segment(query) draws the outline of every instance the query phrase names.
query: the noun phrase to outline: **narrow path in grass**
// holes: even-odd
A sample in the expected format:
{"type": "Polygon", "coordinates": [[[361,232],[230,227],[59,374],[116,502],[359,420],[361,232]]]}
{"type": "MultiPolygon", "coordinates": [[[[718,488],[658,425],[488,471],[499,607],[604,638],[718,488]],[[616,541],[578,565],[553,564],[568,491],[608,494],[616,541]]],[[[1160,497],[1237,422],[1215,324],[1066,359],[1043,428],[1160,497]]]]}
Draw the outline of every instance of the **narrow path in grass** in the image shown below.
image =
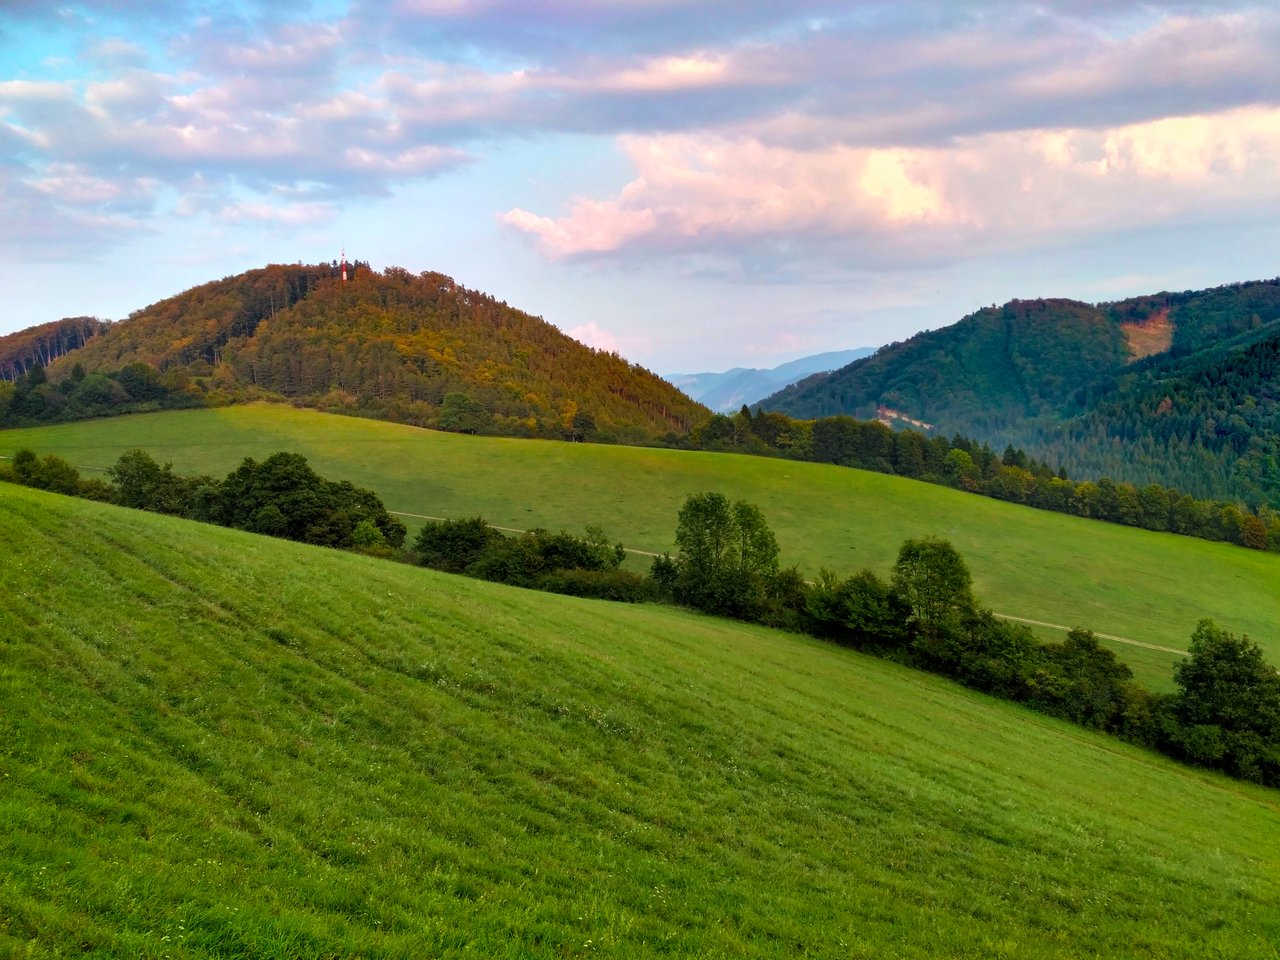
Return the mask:
{"type": "MultiPolygon", "coordinates": [[[[1119,643],[1179,656],[1188,656],[1186,651],[1114,635],[1095,632],[1096,637],[1119,643]]],[[[1067,632],[1072,631],[1073,627],[993,612],[995,616],[1005,620],[1067,632]]],[[[439,522],[449,518],[436,517],[397,511],[387,511],[395,515],[439,522]]],[[[629,548],[623,548],[627,553],[657,558],[658,553],[629,548]]],[[[528,531],[489,524],[491,528],[502,531],[522,534],[528,531]]]]}
{"type": "MultiPolygon", "coordinates": [[[[1188,656],[1187,651],[1109,634],[1094,632],[1095,637],[1160,652],[1183,656],[1188,656]]],[[[1068,632],[1074,628],[1063,625],[1034,620],[1001,613],[992,612],[1001,619],[1068,632]]]]}

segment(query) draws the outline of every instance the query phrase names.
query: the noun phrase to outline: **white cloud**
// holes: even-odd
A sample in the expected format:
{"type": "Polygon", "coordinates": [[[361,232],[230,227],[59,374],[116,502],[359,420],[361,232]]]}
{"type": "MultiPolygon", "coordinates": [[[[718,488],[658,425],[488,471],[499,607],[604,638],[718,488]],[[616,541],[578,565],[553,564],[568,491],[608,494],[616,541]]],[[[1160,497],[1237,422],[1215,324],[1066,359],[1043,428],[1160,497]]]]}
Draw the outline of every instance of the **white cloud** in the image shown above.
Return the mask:
{"type": "Polygon", "coordinates": [[[217,214],[219,219],[232,224],[257,223],[277,227],[308,226],[331,221],[336,212],[333,204],[318,202],[303,202],[280,206],[266,203],[245,201],[223,207],[217,214]]]}
{"type": "Polygon", "coordinates": [[[619,340],[607,331],[600,328],[595,320],[566,331],[569,336],[590,347],[607,352],[619,352],[619,340]]]}
{"type": "Polygon", "coordinates": [[[795,255],[804,256],[805,244],[847,246],[906,261],[940,254],[962,258],[977,249],[995,249],[1093,230],[1107,231],[1233,212],[1280,201],[1280,108],[1251,107],[1208,116],[1175,117],[1098,131],[1086,129],[1016,131],[958,139],[948,146],[875,149],[830,146],[808,150],[766,145],[754,139],[690,135],[624,138],[622,145],[637,176],[611,199],[577,199],[566,216],[555,218],[513,209],[504,222],[532,236],[548,256],[684,252],[695,246],[730,248],[765,241],[790,240],[801,244],[795,255]]]}

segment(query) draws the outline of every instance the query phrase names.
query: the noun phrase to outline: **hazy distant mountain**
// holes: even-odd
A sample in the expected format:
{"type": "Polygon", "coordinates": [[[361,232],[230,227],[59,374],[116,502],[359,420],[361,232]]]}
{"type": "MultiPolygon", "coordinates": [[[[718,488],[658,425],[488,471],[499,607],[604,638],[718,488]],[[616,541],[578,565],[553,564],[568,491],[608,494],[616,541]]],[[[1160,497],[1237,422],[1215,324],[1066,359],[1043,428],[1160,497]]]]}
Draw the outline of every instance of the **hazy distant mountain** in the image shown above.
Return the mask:
{"type": "Polygon", "coordinates": [[[737,368],[718,373],[671,374],[665,378],[691,397],[718,412],[731,412],[739,410],[743,404],[750,405],[803,378],[819,372],[835,370],[874,352],[874,348],[859,348],[850,350],[827,352],[794,360],[771,369],[737,368]]]}

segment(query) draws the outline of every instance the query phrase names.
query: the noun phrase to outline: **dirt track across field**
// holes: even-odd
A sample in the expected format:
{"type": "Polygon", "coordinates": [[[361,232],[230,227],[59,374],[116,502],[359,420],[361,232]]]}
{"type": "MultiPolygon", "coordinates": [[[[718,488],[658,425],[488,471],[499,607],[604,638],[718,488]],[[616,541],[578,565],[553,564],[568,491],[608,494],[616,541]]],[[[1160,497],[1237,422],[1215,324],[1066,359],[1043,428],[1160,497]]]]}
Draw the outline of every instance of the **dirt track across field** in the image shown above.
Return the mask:
{"type": "MultiPolygon", "coordinates": [[[[1187,651],[1117,636],[1095,632],[1096,637],[1120,643],[1180,656],[1188,656],[1187,651]]],[[[999,613],[993,615],[1006,620],[1068,632],[1073,628],[1063,625],[1050,623],[999,613]]]]}
{"type": "MultiPolygon", "coordinates": [[[[1118,636],[1095,632],[1095,637],[1119,643],[1179,656],[1187,656],[1187,651],[1118,636]]],[[[995,616],[1005,620],[1067,632],[1074,628],[1063,625],[1045,622],[996,612],[995,616]]],[[[447,519],[397,511],[388,511],[396,515],[434,521],[441,521],[447,519]]],[[[656,557],[661,554],[629,548],[625,548],[627,553],[644,556],[656,557]]],[[[528,531],[491,525],[495,529],[506,532],[523,533],[528,531]]]]}

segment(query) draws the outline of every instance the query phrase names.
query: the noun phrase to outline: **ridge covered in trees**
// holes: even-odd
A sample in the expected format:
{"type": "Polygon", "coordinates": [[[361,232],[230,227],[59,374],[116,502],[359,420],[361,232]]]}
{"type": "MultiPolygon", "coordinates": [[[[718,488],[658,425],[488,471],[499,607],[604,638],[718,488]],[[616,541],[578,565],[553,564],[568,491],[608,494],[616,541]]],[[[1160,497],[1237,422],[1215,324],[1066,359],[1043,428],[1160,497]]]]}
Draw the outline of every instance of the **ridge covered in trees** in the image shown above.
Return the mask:
{"type": "Polygon", "coordinates": [[[830,374],[816,375],[761,402],[760,408],[807,419],[845,414],[870,419],[886,408],[928,424],[944,435],[959,433],[998,448],[1011,444],[1042,460],[1058,462],[1080,478],[1175,486],[1199,498],[1223,498],[1280,507],[1280,421],[1275,402],[1274,359],[1280,348],[1280,278],[1092,305],[1066,300],[1017,301],[982,309],[949,327],[922,333],[830,374]]]}
{"type": "Polygon", "coordinates": [[[25,367],[7,384],[0,384],[0,423],[13,425],[194,404],[214,405],[264,397],[286,398],[303,405],[455,431],[529,437],[641,442],[668,434],[682,435],[708,415],[707,410],[652,373],[613,354],[586,347],[544,321],[436,273],[413,274],[394,266],[380,272],[357,260],[344,283],[334,265],[274,265],[206,284],[138,311],[66,354],[25,367]],[[127,373],[150,382],[141,397],[122,381],[127,373]]]}

